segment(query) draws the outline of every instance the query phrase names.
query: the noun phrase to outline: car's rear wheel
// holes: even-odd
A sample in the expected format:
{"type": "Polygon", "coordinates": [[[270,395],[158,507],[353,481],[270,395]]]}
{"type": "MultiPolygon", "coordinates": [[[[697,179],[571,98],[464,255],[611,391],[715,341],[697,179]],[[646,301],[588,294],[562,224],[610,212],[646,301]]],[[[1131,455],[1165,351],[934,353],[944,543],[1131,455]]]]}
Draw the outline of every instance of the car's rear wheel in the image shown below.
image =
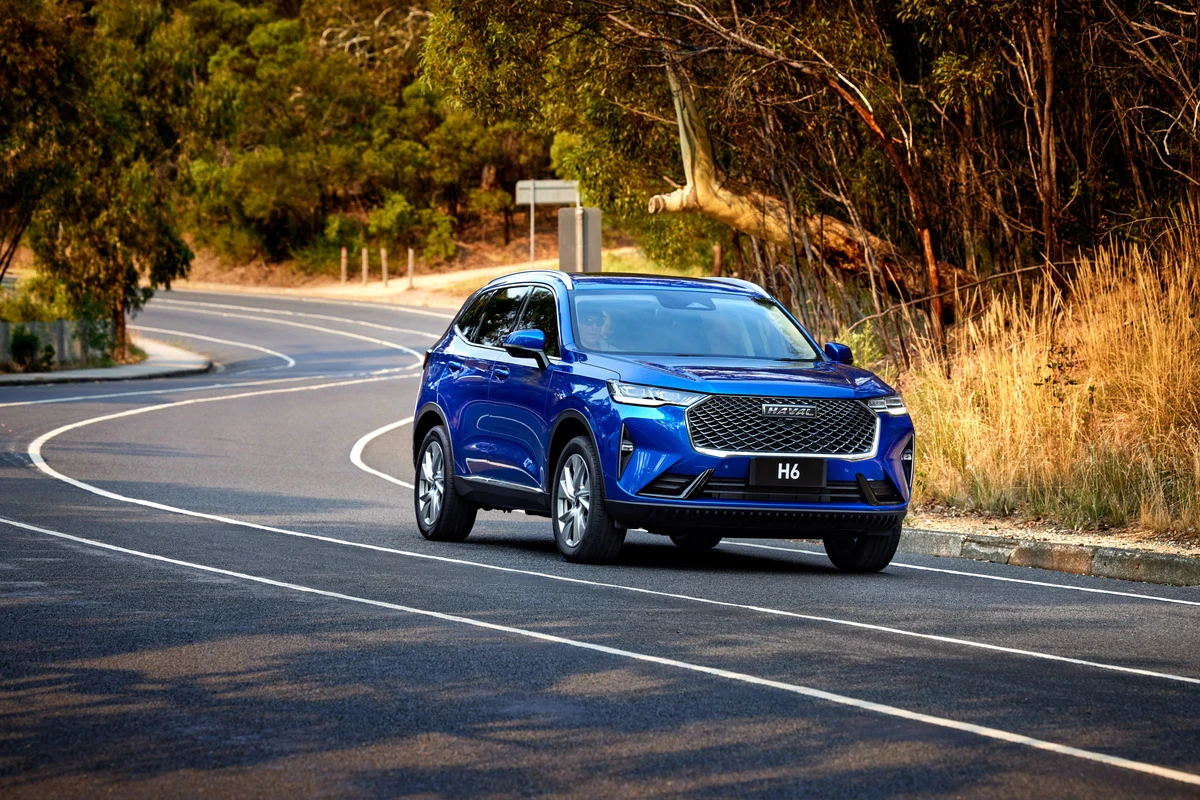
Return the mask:
{"type": "Polygon", "coordinates": [[[427,539],[437,541],[464,541],[469,535],[476,517],[477,506],[458,495],[454,485],[453,463],[448,436],[444,427],[436,426],[427,433],[418,451],[414,492],[414,504],[419,531],[427,539]]]}
{"type": "Polygon", "coordinates": [[[552,484],[551,508],[553,529],[559,551],[567,561],[582,563],[596,563],[615,559],[623,544],[626,531],[616,526],[605,507],[603,473],[596,452],[589,438],[581,436],[571,440],[559,456],[552,484]]]}
{"type": "Polygon", "coordinates": [[[696,552],[710,550],[722,541],[722,535],[709,533],[691,533],[689,534],[676,534],[670,536],[671,541],[677,546],[685,551],[696,552]]]}
{"type": "Polygon", "coordinates": [[[897,523],[891,530],[883,534],[869,534],[865,533],[849,534],[828,537],[823,540],[826,553],[831,562],[842,571],[863,573],[880,571],[890,563],[897,549],[901,533],[901,524],[897,523]]]}

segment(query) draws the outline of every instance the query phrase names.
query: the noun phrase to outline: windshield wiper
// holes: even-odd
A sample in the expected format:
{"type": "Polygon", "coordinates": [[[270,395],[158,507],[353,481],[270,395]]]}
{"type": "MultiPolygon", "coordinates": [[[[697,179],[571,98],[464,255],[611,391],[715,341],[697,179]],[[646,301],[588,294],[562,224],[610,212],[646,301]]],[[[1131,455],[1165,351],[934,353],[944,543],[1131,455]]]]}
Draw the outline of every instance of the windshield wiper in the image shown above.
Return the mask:
{"type": "Polygon", "coordinates": [[[821,360],[817,358],[788,358],[776,358],[772,360],[776,361],[794,363],[813,363],[821,360]]]}

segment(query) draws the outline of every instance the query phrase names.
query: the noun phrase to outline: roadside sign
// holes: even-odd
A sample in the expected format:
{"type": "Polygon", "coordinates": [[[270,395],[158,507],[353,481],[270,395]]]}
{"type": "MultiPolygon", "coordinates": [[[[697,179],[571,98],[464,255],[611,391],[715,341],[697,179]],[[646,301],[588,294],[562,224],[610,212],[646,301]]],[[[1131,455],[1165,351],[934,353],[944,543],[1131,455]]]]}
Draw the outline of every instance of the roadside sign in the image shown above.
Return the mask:
{"type": "Polygon", "coordinates": [[[537,205],[581,205],[577,181],[553,180],[522,180],[517,182],[515,205],[529,205],[530,235],[529,254],[531,266],[535,260],[535,209],[537,205]]]}
{"type": "Polygon", "coordinates": [[[515,205],[580,205],[580,198],[577,181],[555,180],[522,180],[517,182],[515,205]]]}

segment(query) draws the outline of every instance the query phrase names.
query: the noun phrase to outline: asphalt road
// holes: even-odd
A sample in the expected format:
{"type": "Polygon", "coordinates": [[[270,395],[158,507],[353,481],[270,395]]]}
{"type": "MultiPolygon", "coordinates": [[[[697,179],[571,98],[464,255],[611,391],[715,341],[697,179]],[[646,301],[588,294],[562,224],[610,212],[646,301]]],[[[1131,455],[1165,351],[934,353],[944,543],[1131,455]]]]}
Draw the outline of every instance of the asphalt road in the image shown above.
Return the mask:
{"type": "Polygon", "coordinates": [[[799,542],[727,541],[711,552],[692,556],[649,534],[631,533],[619,563],[599,567],[567,564],[556,554],[547,519],[485,512],[465,544],[425,543],[412,519],[410,427],[421,352],[449,322],[442,314],[359,304],[168,292],[134,321],[147,335],[209,354],[222,368],[208,375],[131,383],[0,388],[0,797],[488,796],[841,797],[1200,796],[1200,592],[971,562],[904,556],[877,576],[840,575],[816,548],[799,542]]]}

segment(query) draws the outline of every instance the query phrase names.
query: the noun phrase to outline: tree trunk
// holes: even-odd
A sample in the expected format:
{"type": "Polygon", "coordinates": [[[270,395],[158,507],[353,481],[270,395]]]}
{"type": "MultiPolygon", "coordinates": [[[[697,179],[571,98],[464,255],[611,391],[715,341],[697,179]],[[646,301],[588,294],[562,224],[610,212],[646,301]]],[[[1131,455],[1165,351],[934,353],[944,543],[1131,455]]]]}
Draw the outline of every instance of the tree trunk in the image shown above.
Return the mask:
{"type": "MultiPolygon", "coordinates": [[[[650,197],[649,213],[700,212],[737,230],[782,248],[794,247],[786,206],[780,200],[719,176],[709,135],[697,112],[690,92],[682,86],[675,70],[668,67],[668,75],[675,104],[686,185],[669,193],[650,197]]],[[[900,252],[889,243],[868,233],[863,242],[853,227],[833,217],[821,214],[796,219],[797,226],[803,226],[809,243],[823,261],[847,272],[866,276],[869,269],[866,248],[874,252],[886,277],[885,285],[907,298],[938,294],[940,273],[968,276],[961,270],[937,261],[933,253],[932,232],[922,195],[910,170],[885,137],[884,147],[909,191],[921,252],[919,258],[900,252]]],[[[932,301],[936,336],[941,337],[942,300],[932,301]]]]}
{"type": "Polygon", "coordinates": [[[1053,106],[1054,92],[1054,68],[1053,45],[1056,11],[1055,0],[1043,0],[1040,10],[1039,44],[1043,75],[1043,104],[1040,143],[1042,213],[1045,253],[1048,262],[1060,261],[1060,248],[1057,231],[1058,196],[1053,106]]]}
{"type": "Polygon", "coordinates": [[[128,348],[125,300],[123,294],[114,301],[113,312],[114,338],[113,357],[119,363],[124,362],[128,357],[128,348]]]}

